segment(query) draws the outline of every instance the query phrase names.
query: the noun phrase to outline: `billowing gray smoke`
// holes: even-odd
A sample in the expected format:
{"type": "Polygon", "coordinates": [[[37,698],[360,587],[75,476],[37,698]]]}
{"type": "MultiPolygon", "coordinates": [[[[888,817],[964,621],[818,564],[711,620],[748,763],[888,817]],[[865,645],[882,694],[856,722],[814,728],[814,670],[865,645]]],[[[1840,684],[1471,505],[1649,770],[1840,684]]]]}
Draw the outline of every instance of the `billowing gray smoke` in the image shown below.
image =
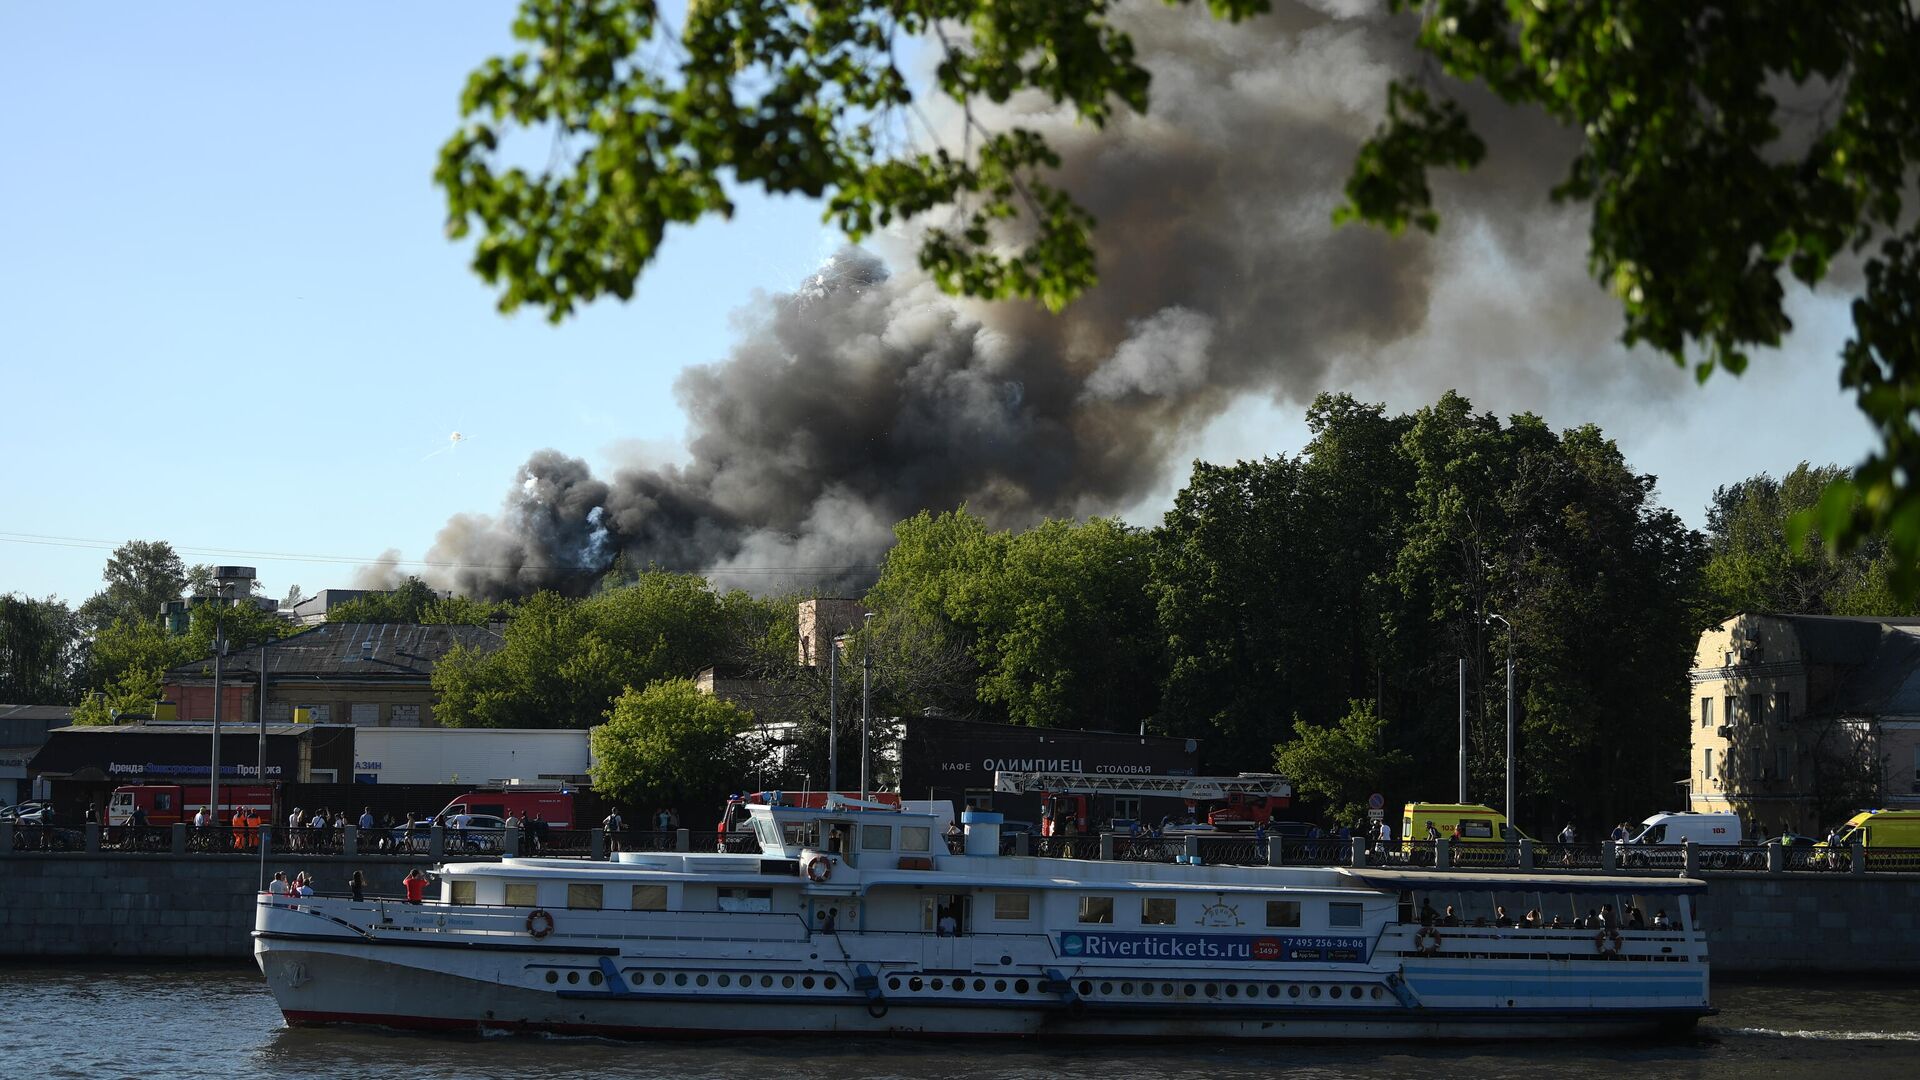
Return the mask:
{"type": "MultiPolygon", "coordinates": [[[[1382,115],[1386,83],[1409,62],[1409,24],[1380,18],[1365,0],[1317,0],[1237,26],[1152,2],[1128,13],[1128,25],[1154,75],[1152,113],[1095,132],[1043,107],[998,115],[1045,131],[1065,156],[1064,180],[1097,215],[1101,286],[1056,318],[1028,305],[981,305],[943,296],[913,270],[890,274],[876,256],[852,248],[763,310],[725,361],[685,371],[677,386],[694,434],[686,466],[626,469],[603,482],[578,459],[543,450],[524,464],[500,518],[458,516],[441,532],[431,556],[457,591],[484,596],[587,587],[617,552],[633,565],[707,571],[719,582],[757,589],[859,587],[890,542],[891,523],[918,510],[965,504],[999,524],[1016,527],[1046,515],[1114,512],[1162,482],[1179,445],[1234,400],[1251,392],[1302,402],[1335,379],[1374,377],[1410,345],[1454,365],[1488,362],[1428,324],[1436,288],[1489,256],[1525,266],[1570,235],[1541,196],[1565,164],[1563,135],[1483,109],[1493,158],[1469,189],[1445,192],[1446,233],[1439,242],[1329,224],[1357,146],[1382,115]]],[[[1554,313],[1535,328],[1541,339],[1605,341],[1612,327],[1603,305],[1554,313]]],[[[1580,289],[1578,262],[1555,255],[1580,289]]]]}

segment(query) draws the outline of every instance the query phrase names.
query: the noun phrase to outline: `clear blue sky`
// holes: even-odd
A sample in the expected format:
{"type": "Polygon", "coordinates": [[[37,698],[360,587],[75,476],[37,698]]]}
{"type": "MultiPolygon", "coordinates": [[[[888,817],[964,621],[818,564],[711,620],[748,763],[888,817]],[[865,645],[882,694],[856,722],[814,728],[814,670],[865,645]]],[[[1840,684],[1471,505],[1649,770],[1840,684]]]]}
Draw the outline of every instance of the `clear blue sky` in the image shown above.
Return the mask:
{"type": "MultiPolygon", "coordinates": [[[[0,139],[8,166],[0,174],[6,257],[0,260],[0,455],[0,590],[79,601],[97,589],[107,547],[130,538],[169,540],[191,561],[253,563],[269,593],[349,585],[353,566],[394,548],[417,560],[451,513],[495,510],[515,468],[534,450],[552,445],[605,469],[632,443],[671,451],[685,430],[670,387],[681,368],[725,355],[733,313],[762,290],[787,289],[836,245],[811,204],[744,197],[736,220],[678,231],[630,304],[602,303],[555,329],[536,312],[505,318],[443,231],[444,202],[429,180],[438,147],[457,123],[457,95],[469,69],[509,45],[510,2],[465,1],[374,5],[7,5],[0,9],[0,139]],[[268,553],[346,556],[342,563],[268,557],[268,553]],[[454,430],[468,439],[442,454],[454,430]]],[[[1717,379],[1696,404],[1639,424],[1616,404],[1587,415],[1549,411],[1553,424],[1602,423],[1640,469],[1660,473],[1665,501],[1696,524],[1713,485],[1803,459],[1854,461],[1866,444],[1861,425],[1834,388],[1838,301],[1814,305],[1807,340],[1745,380],[1717,379]]],[[[1195,442],[1194,453],[1212,458],[1298,450],[1298,403],[1243,405],[1195,442]]],[[[1394,387],[1358,389],[1406,409],[1432,398],[1398,400],[1394,387]]]]}

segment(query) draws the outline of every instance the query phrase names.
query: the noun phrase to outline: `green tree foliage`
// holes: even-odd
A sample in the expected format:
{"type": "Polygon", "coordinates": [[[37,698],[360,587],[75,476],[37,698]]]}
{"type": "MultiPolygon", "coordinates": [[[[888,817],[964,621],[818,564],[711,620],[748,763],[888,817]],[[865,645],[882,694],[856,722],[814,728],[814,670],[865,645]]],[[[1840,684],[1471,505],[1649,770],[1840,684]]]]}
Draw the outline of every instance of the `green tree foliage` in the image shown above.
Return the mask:
{"type": "Polygon", "coordinates": [[[37,600],[9,593],[0,596],[0,702],[24,704],[62,704],[72,700],[73,680],[78,659],[79,631],[78,616],[56,598],[37,600]]]}
{"type": "Polygon", "coordinates": [[[464,597],[442,595],[416,576],[410,576],[394,589],[374,592],[328,609],[327,622],[483,625],[511,617],[513,607],[506,601],[486,602],[464,597]]]}
{"type": "Polygon", "coordinates": [[[739,654],[741,614],[752,607],[735,600],[732,607],[699,576],[658,572],[643,573],[633,585],[577,600],[542,592],[521,602],[504,632],[504,647],[489,653],[457,646],[437,664],[433,679],[441,722],[453,726],[516,727],[588,727],[596,723],[622,689],[670,678],[690,677],[702,668],[739,654]]]}
{"type": "Polygon", "coordinates": [[[595,788],[609,799],[636,807],[650,801],[690,805],[701,801],[712,802],[729,790],[735,790],[749,766],[743,734],[751,724],[752,716],[729,703],[701,692],[693,681],[682,678],[652,682],[644,690],[624,689],[606,712],[606,722],[593,728],[590,737],[594,761],[591,776],[595,788]]]}
{"type": "MultiPolygon", "coordinates": [[[[1865,253],[1864,285],[1853,303],[1855,335],[1842,352],[1842,379],[1876,427],[1882,443],[1851,482],[1839,482],[1800,523],[1848,548],[1883,532],[1902,596],[1920,589],[1920,317],[1920,236],[1908,201],[1920,144],[1920,24],[1906,0],[1835,0],[1817,5],[1609,0],[1578,4],[1524,4],[1497,0],[1393,1],[1393,9],[1420,11],[1419,45],[1451,77],[1483,85],[1508,102],[1542,109],[1582,140],[1554,198],[1591,204],[1588,264],[1624,306],[1626,342],[1650,344],[1705,377],[1716,367],[1741,372],[1753,346],[1775,346],[1790,328],[1783,283],[1788,276],[1810,286],[1827,280],[1837,260],[1865,253]]],[[[1355,165],[1342,214],[1397,228],[1437,224],[1426,176],[1433,167],[1472,169],[1485,153],[1465,110],[1428,72],[1394,86],[1388,116],[1355,165]]]]}
{"type": "Polygon", "coordinates": [[[1800,545],[1793,542],[1794,522],[1817,506],[1828,488],[1848,473],[1838,466],[1812,467],[1804,462],[1779,480],[1763,473],[1715,490],[1707,521],[1709,556],[1705,571],[1711,622],[1742,612],[1898,616],[1914,612],[1913,599],[1901,597],[1892,586],[1892,557],[1884,541],[1871,541],[1840,555],[1820,545],[1800,545]]]}
{"type": "Polygon", "coordinates": [[[211,674],[217,629],[226,639],[229,653],[300,632],[300,627],[247,603],[225,604],[204,601],[193,604],[188,631],[174,635],[158,619],[119,619],[94,634],[83,676],[86,693],[73,714],[76,724],[110,724],[116,713],[147,713],[160,695],[164,671],[200,660],[203,672],[211,674]]]}
{"type": "MultiPolygon", "coordinates": [[[[106,587],[81,605],[78,613],[83,626],[97,630],[119,620],[150,621],[158,618],[165,604],[181,599],[190,583],[189,569],[168,542],[132,540],[119,546],[110,554],[102,574],[106,587]]],[[[203,582],[211,582],[203,568],[196,567],[203,582]]]]}
{"type": "Polygon", "coordinates": [[[1334,724],[1322,727],[1294,718],[1292,739],[1276,748],[1274,762],[1276,770],[1290,779],[1297,794],[1320,800],[1336,821],[1357,822],[1364,819],[1368,795],[1399,787],[1412,760],[1408,753],[1387,743],[1385,722],[1371,701],[1353,700],[1334,724]]]}
{"type": "MultiPolygon", "coordinates": [[[[964,108],[973,101],[1004,102],[1017,91],[1034,88],[1090,124],[1103,125],[1118,109],[1145,112],[1149,79],[1127,37],[1108,22],[1106,0],[902,0],[821,6],[726,0],[690,4],[683,28],[668,26],[654,0],[524,0],[512,31],[526,49],[488,61],[470,76],[460,102],[467,122],[442,148],[436,179],[447,195],[452,236],[481,226],[473,268],[501,289],[502,311],[534,303],[557,320],[604,293],[627,299],[669,225],[732,212],[728,182],[825,199],[827,219],[856,240],[894,222],[950,205],[966,208],[950,226],[927,229],[918,258],[945,288],[983,297],[1031,297],[1057,309],[1094,281],[1090,215],[1046,176],[1059,159],[1043,137],[1029,129],[988,130],[967,112],[964,146],[922,148],[927,120],[900,60],[923,47],[936,51],[935,89],[964,108]],[[501,143],[517,131],[534,131],[554,142],[549,167],[537,174],[499,162],[501,143]]],[[[1235,19],[1266,9],[1266,0],[1208,0],[1214,14],[1235,19]]]]}
{"type": "Polygon", "coordinates": [[[888,657],[887,674],[923,664],[950,677],[973,671],[970,695],[956,679],[938,686],[921,679],[911,690],[891,689],[890,703],[910,697],[932,708],[967,694],[955,711],[1040,726],[1133,730],[1152,712],[1159,654],[1147,584],[1152,541],[1144,534],[1107,518],[1079,523],[1049,521],[1022,532],[988,532],[980,521],[963,509],[936,516],[923,513],[895,528],[898,540],[866,602],[877,614],[858,649],[869,644],[888,657]],[[971,664],[957,662],[954,650],[963,650],[971,664]]]}

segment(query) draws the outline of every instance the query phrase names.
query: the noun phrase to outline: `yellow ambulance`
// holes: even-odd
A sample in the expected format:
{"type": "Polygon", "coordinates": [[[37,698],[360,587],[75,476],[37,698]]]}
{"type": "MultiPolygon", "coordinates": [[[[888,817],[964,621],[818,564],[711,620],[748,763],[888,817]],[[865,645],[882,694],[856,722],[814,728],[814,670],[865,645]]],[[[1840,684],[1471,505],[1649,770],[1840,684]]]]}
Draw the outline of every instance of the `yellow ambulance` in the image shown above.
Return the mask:
{"type": "Polygon", "coordinates": [[[1503,813],[1481,804],[1406,803],[1403,811],[1401,855],[1410,862],[1427,862],[1433,857],[1428,842],[1434,835],[1452,840],[1451,858],[1457,863],[1492,863],[1505,861],[1507,843],[1531,838],[1508,823],[1503,813]]]}
{"type": "Polygon", "coordinates": [[[1815,845],[1815,863],[1840,868],[1849,865],[1852,845],[1857,838],[1866,852],[1866,864],[1868,869],[1920,869],[1920,810],[1868,810],[1856,814],[1838,829],[1837,844],[1822,842],[1815,845]]]}

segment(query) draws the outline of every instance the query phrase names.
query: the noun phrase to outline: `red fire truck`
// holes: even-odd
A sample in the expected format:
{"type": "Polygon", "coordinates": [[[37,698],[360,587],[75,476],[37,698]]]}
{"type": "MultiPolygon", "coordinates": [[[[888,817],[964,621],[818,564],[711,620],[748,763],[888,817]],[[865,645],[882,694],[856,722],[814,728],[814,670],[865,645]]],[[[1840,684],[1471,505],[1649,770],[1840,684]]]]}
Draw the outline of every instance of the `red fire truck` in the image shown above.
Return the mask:
{"type": "MultiPolygon", "coordinates": [[[[179,785],[151,784],[120,786],[113,791],[108,807],[108,824],[114,826],[129,824],[136,806],[145,810],[147,825],[160,826],[192,821],[195,812],[207,806],[210,798],[208,783],[179,785]]],[[[215,824],[228,825],[237,809],[253,810],[261,817],[270,819],[274,809],[274,789],[271,785],[223,784],[219,788],[220,805],[213,816],[215,824]]]]}
{"type": "Polygon", "coordinates": [[[563,787],[545,788],[515,786],[480,789],[457,796],[439,813],[449,821],[457,814],[488,815],[504,819],[516,812],[520,818],[530,822],[537,818],[553,829],[570,829],[575,827],[575,795],[571,789],[563,787]]]}

